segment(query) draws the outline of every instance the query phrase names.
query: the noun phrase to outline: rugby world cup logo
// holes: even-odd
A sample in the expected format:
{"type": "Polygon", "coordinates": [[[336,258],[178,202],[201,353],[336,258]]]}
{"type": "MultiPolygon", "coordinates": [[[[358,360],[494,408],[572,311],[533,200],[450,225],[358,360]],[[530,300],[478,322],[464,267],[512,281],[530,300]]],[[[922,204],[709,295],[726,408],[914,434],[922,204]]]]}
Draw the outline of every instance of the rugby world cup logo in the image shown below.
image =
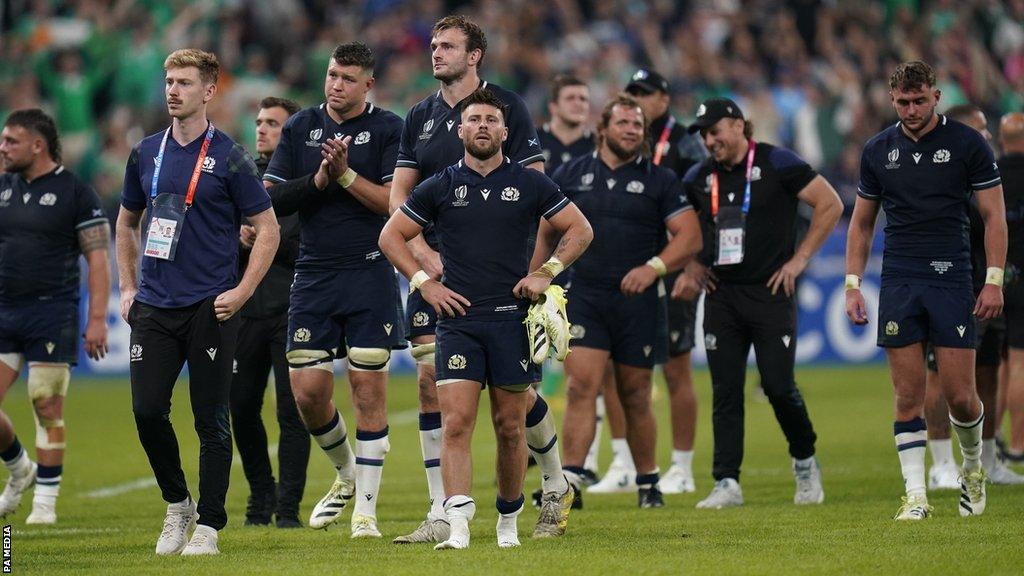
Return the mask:
{"type": "Polygon", "coordinates": [[[468,193],[468,185],[461,185],[456,188],[454,192],[456,199],[452,203],[453,206],[458,207],[463,207],[468,205],[467,197],[468,193]]]}
{"type": "Polygon", "coordinates": [[[11,199],[12,195],[12,189],[8,188],[0,192],[0,202],[6,203],[11,199]]]}
{"type": "Polygon", "coordinates": [[[322,135],[323,130],[319,128],[310,131],[309,136],[310,140],[315,141],[319,141],[322,135]]]}
{"type": "Polygon", "coordinates": [[[884,167],[887,169],[896,169],[900,166],[898,162],[899,156],[899,151],[896,147],[889,152],[887,156],[889,163],[884,167]]]}
{"type": "Polygon", "coordinates": [[[423,126],[423,133],[428,133],[431,131],[434,122],[433,119],[429,119],[423,126]]]}
{"type": "Polygon", "coordinates": [[[581,186],[588,187],[592,185],[594,178],[594,173],[587,173],[582,176],[581,181],[581,186]]]}

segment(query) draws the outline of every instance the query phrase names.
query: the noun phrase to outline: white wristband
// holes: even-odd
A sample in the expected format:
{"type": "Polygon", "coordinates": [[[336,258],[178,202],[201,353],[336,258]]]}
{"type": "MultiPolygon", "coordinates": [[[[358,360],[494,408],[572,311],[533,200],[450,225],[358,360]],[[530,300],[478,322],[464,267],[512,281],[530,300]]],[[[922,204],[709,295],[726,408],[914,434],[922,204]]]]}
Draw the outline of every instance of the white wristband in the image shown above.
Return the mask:
{"type": "Polygon", "coordinates": [[[354,182],[358,175],[350,166],[342,175],[338,177],[337,182],[341,187],[347,189],[354,182]]]}
{"type": "Polygon", "coordinates": [[[1004,272],[1003,268],[997,267],[987,267],[986,274],[985,284],[991,284],[999,287],[1003,287],[1004,277],[1004,272]]]}
{"type": "Polygon", "coordinates": [[[845,277],[845,290],[860,290],[862,280],[861,277],[854,274],[847,274],[845,277]]]}
{"type": "Polygon", "coordinates": [[[653,256],[645,263],[654,269],[657,273],[659,277],[664,277],[667,273],[667,267],[664,263],[659,256],[653,256]]]}
{"type": "Polygon", "coordinates": [[[418,270],[411,278],[409,284],[410,288],[410,292],[417,290],[422,284],[430,279],[429,275],[423,270],[418,270]]]}

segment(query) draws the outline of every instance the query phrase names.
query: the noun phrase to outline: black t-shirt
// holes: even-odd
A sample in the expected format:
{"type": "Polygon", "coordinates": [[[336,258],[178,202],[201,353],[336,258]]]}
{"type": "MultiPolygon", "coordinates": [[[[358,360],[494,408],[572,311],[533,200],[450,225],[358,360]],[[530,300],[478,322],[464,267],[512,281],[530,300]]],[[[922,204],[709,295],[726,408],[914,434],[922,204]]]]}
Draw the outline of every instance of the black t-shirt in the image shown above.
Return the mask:
{"type": "Polygon", "coordinates": [[[553,176],[565,195],[576,204],[589,221],[594,231],[594,238],[587,250],[573,265],[573,282],[579,287],[617,289],[622,279],[632,268],[642,265],[664,248],[667,238],[665,222],[692,207],[683,194],[680,182],[670,170],[653,165],[650,160],[642,157],[612,170],[594,152],[563,165],[553,176]]]}
{"type": "MultiPolygon", "coordinates": [[[[714,265],[714,272],[721,281],[739,284],[763,283],[794,255],[796,233],[794,224],[797,217],[798,194],[818,175],[807,163],[790,150],[765,143],[756,143],[752,173],[750,208],[745,220],[742,263],[722,266],[714,265]]],[[[683,184],[688,198],[698,212],[704,243],[700,258],[703,264],[710,266],[717,260],[718,236],[714,219],[711,212],[711,174],[717,170],[719,177],[719,207],[742,207],[746,182],[746,155],[742,161],[730,169],[726,169],[710,158],[691,168],[684,177],[683,184]]]]}
{"type": "Polygon", "coordinates": [[[1024,154],[1017,153],[1006,155],[998,161],[998,166],[1002,179],[1008,229],[1008,239],[1007,262],[1019,268],[1024,267],[1024,154]]]}
{"type": "Polygon", "coordinates": [[[974,191],[984,190],[1000,184],[1000,175],[989,144],[975,129],[940,115],[937,126],[916,142],[905,135],[898,123],[879,133],[867,143],[862,154],[860,183],[857,194],[866,199],[880,202],[886,216],[882,279],[908,283],[954,285],[972,284],[969,230],[969,202],[974,191]]]}
{"type": "Polygon", "coordinates": [[[108,223],[96,192],[64,167],[60,167],[27,183],[18,173],[0,173],[0,303],[13,303],[65,299],[77,300],[79,293],[78,234],[81,230],[108,223]]]}
{"type": "MultiPolygon", "coordinates": [[[[391,181],[393,175],[403,121],[395,114],[367,102],[362,114],[338,124],[330,117],[324,105],[305,109],[291,116],[284,126],[279,144],[263,177],[270,182],[278,183],[316,173],[322,161],[321,144],[325,139],[351,136],[348,152],[348,165],[362,177],[378,185],[391,181]]],[[[378,248],[378,237],[388,217],[371,211],[351,193],[332,181],[325,190],[300,208],[301,238],[300,255],[296,263],[297,270],[351,269],[382,264],[385,260],[378,248]]]]}
{"type": "Polygon", "coordinates": [[[595,145],[592,134],[589,130],[584,132],[583,136],[568,145],[562,143],[551,131],[549,125],[545,123],[538,130],[538,135],[544,158],[545,172],[549,176],[554,174],[559,167],[573,159],[593,152],[595,145]]]}
{"type": "Polygon", "coordinates": [[[467,311],[467,319],[501,320],[524,315],[530,302],[513,296],[512,291],[518,281],[527,275],[531,253],[527,246],[527,238],[534,232],[541,217],[551,218],[570,203],[552,181],[539,171],[528,169],[506,158],[504,163],[485,177],[460,162],[421,183],[402,207],[402,211],[421,226],[436,223],[441,258],[444,266],[443,284],[468,299],[472,304],[467,311]]]}

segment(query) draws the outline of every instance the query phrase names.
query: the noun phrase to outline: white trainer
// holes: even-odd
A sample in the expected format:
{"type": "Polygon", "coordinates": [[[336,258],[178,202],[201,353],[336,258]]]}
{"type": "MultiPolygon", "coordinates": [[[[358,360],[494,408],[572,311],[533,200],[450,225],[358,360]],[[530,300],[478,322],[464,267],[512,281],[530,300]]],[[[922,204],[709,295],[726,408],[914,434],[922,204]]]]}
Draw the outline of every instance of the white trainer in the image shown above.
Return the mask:
{"type": "Polygon", "coordinates": [[[35,484],[38,468],[36,463],[28,459],[28,465],[24,467],[20,473],[12,473],[8,480],[2,493],[0,493],[0,518],[5,517],[15,511],[20,504],[24,492],[35,484]]]}
{"type": "Polygon", "coordinates": [[[931,514],[932,508],[929,504],[925,495],[919,496],[905,496],[901,498],[902,504],[894,518],[896,521],[918,521],[928,518],[931,514]]]}
{"type": "Polygon", "coordinates": [[[34,500],[32,510],[26,520],[26,524],[41,525],[55,524],[57,521],[57,517],[55,509],[55,503],[38,501],[34,500]]]}
{"type": "Polygon", "coordinates": [[[309,520],[309,527],[315,529],[324,529],[336,521],[347,504],[354,494],[355,490],[355,484],[353,479],[339,479],[335,480],[332,486],[322,499],[315,505],[309,520]]]}
{"type": "Polygon", "coordinates": [[[963,470],[960,483],[961,491],[958,509],[962,517],[981,515],[984,511],[986,506],[986,486],[987,476],[983,468],[970,471],[963,470]]]}
{"type": "Polygon", "coordinates": [[[660,489],[663,494],[670,494],[693,493],[696,489],[692,471],[688,471],[677,465],[672,465],[665,475],[661,477],[659,483],[660,489]]]}
{"type": "Polygon", "coordinates": [[[620,493],[633,493],[637,491],[636,478],[636,471],[634,467],[614,460],[608,470],[599,482],[587,488],[587,493],[603,494],[620,493]]]}
{"type": "Polygon", "coordinates": [[[521,546],[518,534],[517,520],[519,514],[522,510],[522,506],[520,510],[512,514],[499,514],[496,527],[497,541],[499,548],[513,548],[521,546]]]}
{"type": "Polygon", "coordinates": [[[456,549],[467,549],[470,543],[469,520],[464,517],[455,517],[450,519],[450,534],[448,539],[438,544],[434,548],[435,550],[456,549]]]}
{"type": "Polygon", "coordinates": [[[182,556],[201,555],[216,555],[220,553],[219,549],[217,545],[218,539],[218,532],[211,527],[204,525],[198,525],[195,530],[190,540],[181,553],[182,556]]]}
{"type": "Polygon", "coordinates": [[[945,464],[932,465],[929,470],[928,479],[929,490],[954,490],[959,489],[959,471],[953,462],[943,463],[945,464]]]}
{"type": "Polygon", "coordinates": [[[392,542],[396,544],[425,543],[437,543],[446,541],[450,534],[450,527],[447,520],[428,517],[412,532],[406,535],[402,535],[395,538],[392,542]]]}
{"type": "Polygon", "coordinates": [[[1019,474],[1008,467],[1002,460],[997,457],[994,464],[990,469],[986,470],[988,476],[988,480],[991,484],[1002,485],[1017,485],[1024,484],[1024,475],[1019,474]]]}
{"type": "Polygon", "coordinates": [[[377,527],[377,522],[375,517],[361,514],[353,514],[351,522],[351,539],[368,538],[380,538],[383,537],[377,527]]]}
{"type": "Polygon", "coordinates": [[[156,545],[156,555],[179,555],[188,543],[188,532],[195,527],[198,516],[195,503],[191,498],[185,503],[168,504],[162,531],[156,545]]]}
{"type": "Polygon", "coordinates": [[[701,509],[720,509],[730,507],[741,506],[743,503],[742,491],[737,481],[731,478],[726,478],[717,481],[709,496],[697,503],[696,508],[701,509]]]}
{"type": "Polygon", "coordinates": [[[796,484],[796,489],[794,497],[794,504],[800,505],[815,504],[821,504],[824,500],[824,492],[821,480],[821,474],[820,467],[816,458],[811,457],[809,462],[801,465],[797,460],[793,459],[793,468],[796,484]]]}

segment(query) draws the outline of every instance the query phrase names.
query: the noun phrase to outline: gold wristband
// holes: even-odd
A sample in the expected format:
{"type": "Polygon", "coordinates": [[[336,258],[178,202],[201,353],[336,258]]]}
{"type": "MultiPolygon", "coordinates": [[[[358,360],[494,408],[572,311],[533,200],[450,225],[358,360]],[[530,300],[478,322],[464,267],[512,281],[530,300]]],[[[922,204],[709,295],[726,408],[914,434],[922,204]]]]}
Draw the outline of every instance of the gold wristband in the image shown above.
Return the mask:
{"type": "Polygon", "coordinates": [[[564,264],[555,257],[552,257],[534,272],[532,273],[553,279],[555,277],[564,270],[564,264]]]}
{"type": "Polygon", "coordinates": [[[861,286],[862,278],[854,274],[847,274],[845,277],[845,290],[859,290],[861,286]]]}
{"type": "Polygon", "coordinates": [[[343,188],[347,189],[354,182],[358,175],[350,166],[341,176],[337,178],[336,182],[343,188]]]}
{"type": "Polygon", "coordinates": [[[985,284],[991,284],[999,287],[1003,287],[1004,277],[1004,272],[1003,268],[997,267],[987,267],[986,274],[985,284]]]}
{"type": "Polygon", "coordinates": [[[645,264],[651,267],[655,270],[659,277],[664,277],[667,273],[667,268],[663,261],[661,260],[659,256],[654,256],[648,260],[645,264]]]}
{"type": "Polygon", "coordinates": [[[422,284],[430,279],[429,275],[423,270],[419,270],[412,276],[409,282],[410,292],[417,290],[422,284]]]}

